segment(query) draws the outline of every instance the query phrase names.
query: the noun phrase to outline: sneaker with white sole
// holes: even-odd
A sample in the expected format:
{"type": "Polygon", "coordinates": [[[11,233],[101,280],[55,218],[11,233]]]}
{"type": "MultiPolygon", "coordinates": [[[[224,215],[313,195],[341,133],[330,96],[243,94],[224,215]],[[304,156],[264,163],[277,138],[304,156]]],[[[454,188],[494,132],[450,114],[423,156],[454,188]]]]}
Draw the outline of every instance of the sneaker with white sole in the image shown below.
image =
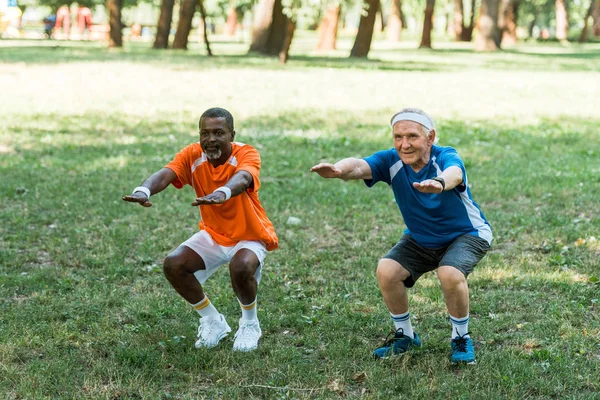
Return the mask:
{"type": "Polygon", "coordinates": [[[218,318],[213,316],[200,318],[200,325],[198,329],[198,339],[195,344],[195,348],[211,348],[216,346],[231,330],[230,326],[227,323],[223,315],[219,314],[218,318]]]}
{"type": "Polygon", "coordinates": [[[235,339],[233,347],[233,351],[241,351],[246,352],[254,350],[258,347],[258,342],[262,334],[261,328],[258,320],[250,321],[245,321],[240,318],[239,328],[235,335],[235,339]]]}

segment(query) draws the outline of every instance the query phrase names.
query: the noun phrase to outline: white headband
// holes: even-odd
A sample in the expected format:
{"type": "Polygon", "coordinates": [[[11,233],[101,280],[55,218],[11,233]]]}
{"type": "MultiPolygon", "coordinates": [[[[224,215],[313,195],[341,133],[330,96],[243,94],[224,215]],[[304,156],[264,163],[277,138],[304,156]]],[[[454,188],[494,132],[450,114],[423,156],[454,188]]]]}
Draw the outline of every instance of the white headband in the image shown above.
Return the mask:
{"type": "Polygon", "coordinates": [[[416,113],[412,112],[402,112],[395,115],[394,116],[391,121],[391,126],[393,127],[395,123],[406,120],[415,122],[420,124],[425,127],[429,131],[434,130],[435,128],[433,123],[431,119],[421,114],[416,113]]]}

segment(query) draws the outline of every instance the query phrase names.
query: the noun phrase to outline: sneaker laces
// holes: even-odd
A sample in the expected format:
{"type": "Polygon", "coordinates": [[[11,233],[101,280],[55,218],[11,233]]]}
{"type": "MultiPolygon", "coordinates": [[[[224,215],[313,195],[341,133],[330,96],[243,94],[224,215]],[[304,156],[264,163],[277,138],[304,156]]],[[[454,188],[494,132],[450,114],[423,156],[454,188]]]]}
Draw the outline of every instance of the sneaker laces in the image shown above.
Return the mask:
{"type": "Polygon", "coordinates": [[[246,323],[240,326],[240,330],[236,333],[235,337],[237,338],[239,337],[241,341],[246,341],[250,339],[254,339],[256,329],[251,329],[257,326],[256,322],[252,322],[254,323],[246,323]]]}
{"type": "Polygon", "coordinates": [[[392,330],[387,336],[384,342],[383,347],[386,347],[391,345],[396,341],[400,339],[405,336],[403,328],[399,328],[396,330],[392,330]],[[395,337],[398,336],[400,337],[395,337]]]}
{"type": "Polygon", "coordinates": [[[200,321],[200,325],[198,328],[198,338],[205,339],[203,338],[209,337],[210,334],[214,326],[215,319],[211,317],[207,317],[205,318],[201,318],[200,321]]]}
{"type": "Polygon", "coordinates": [[[454,344],[457,351],[462,352],[467,352],[467,335],[470,335],[470,332],[468,332],[463,335],[459,335],[453,339],[451,340],[454,344]]]}

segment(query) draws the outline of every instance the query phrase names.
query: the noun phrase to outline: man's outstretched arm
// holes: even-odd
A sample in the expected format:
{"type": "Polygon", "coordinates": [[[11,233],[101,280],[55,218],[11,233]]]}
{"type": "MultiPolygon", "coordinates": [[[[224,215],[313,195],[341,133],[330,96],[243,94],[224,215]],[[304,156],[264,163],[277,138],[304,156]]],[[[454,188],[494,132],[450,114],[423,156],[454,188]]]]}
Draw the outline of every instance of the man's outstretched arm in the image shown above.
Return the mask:
{"type": "Polygon", "coordinates": [[[252,176],[249,171],[241,170],[235,173],[230,180],[224,186],[217,188],[214,192],[202,197],[197,198],[194,202],[191,203],[192,206],[217,204],[221,204],[233,197],[242,193],[248,189],[253,182],[252,176]]]}
{"type": "Polygon", "coordinates": [[[372,179],[372,172],[370,166],[364,159],[352,158],[347,158],[339,161],[335,164],[325,163],[321,163],[314,166],[310,169],[311,172],[315,172],[324,178],[336,178],[344,180],[361,179],[372,179]]]}
{"type": "Polygon", "coordinates": [[[162,169],[153,174],[143,182],[141,186],[137,187],[131,195],[127,195],[122,198],[125,201],[138,203],[145,207],[151,207],[152,203],[149,201],[149,197],[162,191],[177,178],[177,176],[174,171],[168,168],[162,168],[162,169]]]}

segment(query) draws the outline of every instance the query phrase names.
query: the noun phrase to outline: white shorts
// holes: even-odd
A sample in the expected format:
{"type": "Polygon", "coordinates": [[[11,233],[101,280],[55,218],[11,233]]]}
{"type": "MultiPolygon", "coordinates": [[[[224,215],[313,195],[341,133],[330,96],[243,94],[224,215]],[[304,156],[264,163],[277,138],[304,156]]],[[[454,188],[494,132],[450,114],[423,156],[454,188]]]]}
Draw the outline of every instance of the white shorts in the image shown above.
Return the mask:
{"type": "Polygon", "coordinates": [[[260,282],[262,265],[267,254],[267,250],[263,241],[249,241],[245,240],[238,242],[235,246],[231,247],[221,246],[216,243],[208,232],[201,230],[180,245],[185,246],[196,252],[203,260],[205,265],[205,269],[196,271],[194,274],[200,283],[203,284],[222,265],[229,262],[238,251],[242,249],[249,249],[255,253],[259,261],[259,265],[256,271],[255,276],[258,284],[260,282]]]}

